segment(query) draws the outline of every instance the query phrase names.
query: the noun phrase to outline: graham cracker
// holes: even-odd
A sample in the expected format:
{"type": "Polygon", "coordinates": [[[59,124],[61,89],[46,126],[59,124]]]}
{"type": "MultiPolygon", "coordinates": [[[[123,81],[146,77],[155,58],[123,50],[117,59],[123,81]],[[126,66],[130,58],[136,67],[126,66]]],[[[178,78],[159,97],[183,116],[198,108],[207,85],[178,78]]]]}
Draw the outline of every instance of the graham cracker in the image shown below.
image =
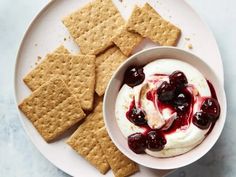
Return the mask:
{"type": "Polygon", "coordinates": [[[77,44],[79,45],[81,53],[86,54],[94,54],[96,55],[103,51],[110,46],[113,45],[112,39],[115,35],[121,26],[123,26],[125,23],[124,19],[121,16],[119,12],[111,0],[95,0],[83,8],[79,10],[64,18],[63,21],[64,24],[68,29],[71,35],[74,39],[77,44]]]}
{"type": "Polygon", "coordinates": [[[124,55],[129,56],[131,56],[130,55],[135,47],[140,43],[143,38],[138,34],[137,33],[129,32],[124,26],[119,32],[112,40],[117,47],[121,50],[124,55]]]}
{"type": "Polygon", "coordinates": [[[96,71],[96,77],[95,90],[98,95],[101,96],[105,93],[105,90],[109,81],[111,77],[114,72],[118,67],[127,57],[115,46],[106,50],[106,51],[98,56],[97,57],[95,61],[96,71]]]}
{"type": "MultiPolygon", "coordinates": [[[[38,65],[28,74],[26,76],[23,80],[28,87],[33,91],[40,87],[45,81],[45,71],[53,62],[49,56],[49,54],[48,54],[39,65],[38,65]]],[[[51,53],[53,54],[69,54],[69,52],[64,46],[60,46],[51,53]]]]}
{"type": "Polygon", "coordinates": [[[75,96],[71,93],[65,84],[60,78],[54,78],[44,84],[36,90],[27,98],[22,101],[19,106],[20,109],[31,122],[46,141],[49,142],[55,139],[65,132],[68,129],[85,117],[85,115],[78,101],[75,96]]]}
{"type": "Polygon", "coordinates": [[[158,43],[161,45],[171,46],[175,46],[177,43],[181,34],[181,30],[180,29],[169,22],[163,19],[158,13],[154,13],[154,9],[146,4],[143,8],[135,7],[130,18],[129,19],[127,24],[127,28],[129,31],[133,31],[139,33],[141,36],[146,37],[150,39],[154,42],[158,43]]]}
{"type": "Polygon", "coordinates": [[[104,127],[104,124],[102,114],[102,98],[100,98],[95,100],[95,106],[96,104],[94,111],[88,115],[82,125],[79,126],[79,127],[67,141],[68,146],[69,145],[78,153],[94,166],[103,174],[104,174],[108,171],[110,167],[107,161],[99,143],[95,135],[95,132],[104,127]]]}
{"type": "Polygon", "coordinates": [[[93,106],[94,91],[95,83],[95,56],[93,55],[78,55],[60,54],[56,53],[58,54],[50,54],[47,56],[47,60],[50,60],[45,62],[46,63],[50,62],[50,63],[47,67],[41,68],[40,75],[43,76],[40,81],[40,84],[37,80],[33,79],[36,82],[40,85],[46,82],[52,78],[59,75],[68,86],[71,92],[79,99],[81,106],[84,110],[91,110],[93,106]]]}
{"type": "Polygon", "coordinates": [[[74,95],[78,96],[81,106],[84,110],[92,110],[93,106],[94,97],[95,85],[95,56],[91,55],[77,55],[75,58],[77,59],[72,59],[72,65],[70,79],[68,86],[71,90],[74,95]]]}
{"type": "Polygon", "coordinates": [[[147,3],[146,2],[142,8],[142,10],[144,10],[159,16],[160,17],[161,17],[151,5],[147,3]]]}
{"type": "Polygon", "coordinates": [[[139,169],[138,165],[132,161],[120,152],[117,148],[113,143],[110,138],[104,126],[103,128],[97,131],[96,135],[99,142],[105,155],[108,162],[113,172],[115,177],[125,177],[130,175],[138,171],[139,169]]]}

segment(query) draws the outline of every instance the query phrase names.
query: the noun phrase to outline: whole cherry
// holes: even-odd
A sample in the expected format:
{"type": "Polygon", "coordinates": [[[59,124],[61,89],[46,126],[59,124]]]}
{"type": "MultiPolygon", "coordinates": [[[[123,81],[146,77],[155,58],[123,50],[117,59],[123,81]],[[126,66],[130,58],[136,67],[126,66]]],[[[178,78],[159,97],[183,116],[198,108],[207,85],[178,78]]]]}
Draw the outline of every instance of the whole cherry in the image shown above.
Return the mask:
{"type": "Polygon", "coordinates": [[[185,86],[188,82],[186,77],[183,72],[179,71],[174,71],[169,77],[170,83],[172,86],[177,87],[181,87],[185,86]]]}
{"type": "Polygon", "coordinates": [[[154,150],[159,151],[163,149],[164,149],[165,143],[166,145],[166,140],[164,136],[161,132],[153,130],[152,129],[149,133],[148,131],[147,138],[147,148],[151,150],[154,150]]]}
{"type": "Polygon", "coordinates": [[[193,124],[199,128],[204,130],[209,128],[209,127],[211,123],[211,121],[208,115],[206,114],[208,113],[202,112],[196,112],[193,117],[193,124]]]}
{"type": "Polygon", "coordinates": [[[146,138],[145,135],[144,135],[141,133],[135,133],[128,136],[128,145],[130,149],[134,152],[138,154],[144,153],[144,149],[145,150],[147,146],[146,142],[146,138]]]}
{"type": "Polygon", "coordinates": [[[203,103],[201,107],[201,109],[202,111],[207,113],[208,115],[212,120],[212,121],[216,121],[219,117],[220,113],[220,108],[219,104],[217,100],[213,98],[207,98],[203,103]]]}
{"type": "Polygon", "coordinates": [[[136,125],[141,126],[141,125],[145,125],[147,124],[147,120],[145,118],[145,113],[142,109],[138,108],[137,108],[134,106],[126,115],[129,120],[136,125]]]}
{"type": "Polygon", "coordinates": [[[140,84],[144,81],[145,77],[145,75],[143,71],[143,67],[139,66],[130,66],[125,72],[124,79],[124,83],[131,87],[132,87],[136,86],[140,84]]]}
{"type": "Polygon", "coordinates": [[[190,93],[187,89],[183,88],[182,89],[175,92],[175,95],[173,99],[173,105],[175,108],[178,114],[182,115],[186,113],[189,109],[190,105],[191,105],[192,97],[190,93]]]}
{"type": "Polygon", "coordinates": [[[175,92],[175,88],[166,81],[165,81],[158,87],[157,92],[159,101],[163,102],[164,103],[169,103],[174,98],[175,92]]]}

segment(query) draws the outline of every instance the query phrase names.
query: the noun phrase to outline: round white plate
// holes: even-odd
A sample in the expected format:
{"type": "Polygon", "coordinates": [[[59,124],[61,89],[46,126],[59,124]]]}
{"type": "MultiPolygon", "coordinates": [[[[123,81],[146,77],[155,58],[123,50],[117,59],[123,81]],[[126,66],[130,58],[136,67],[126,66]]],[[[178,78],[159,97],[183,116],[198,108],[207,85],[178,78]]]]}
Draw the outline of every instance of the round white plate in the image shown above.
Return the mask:
{"type": "MultiPolygon", "coordinates": [[[[15,71],[15,93],[16,103],[18,104],[31,93],[22,80],[27,73],[34,68],[38,57],[43,57],[61,44],[63,44],[73,52],[78,52],[79,49],[70,37],[68,31],[61,22],[61,19],[77,9],[83,6],[89,2],[89,0],[58,0],[54,1],[51,1],[36,17],[28,29],[20,46],[16,62],[15,71]]],[[[188,49],[188,45],[192,45],[193,49],[190,50],[208,63],[213,69],[217,71],[219,79],[223,82],[223,68],[221,59],[217,44],[211,32],[205,24],[188,4],[183,0],[149,0],[148,2],[164,17],[182,29],[182,36],[177,47],[188,49]]],[[[19,111],[21,121],[26,132],[40,152],[51,162],[56,166],[65,172],[73,176],[79,176],[83,175],[83,177],[102,176],[98,171],[79,155],[70,148],[64,141],[69,137],[69,133],[60,140],[49,144],[45,142],[25,116],[19,111]]],[[[134,4],[144,4],[145,0],[123,0],[123,3],[117,0],[113,0],[123,16],[127,20],[131,12],[134,4]]],[[[170,171],[153,170],[141,166],[140,171],[133,176],[144,176],[152,177],[162,176],[170,171]]],[[[146,39],[135,51],[155,45],[146,39]]],[[[113,176],[110,170],[105,176],[113,176]]]]}

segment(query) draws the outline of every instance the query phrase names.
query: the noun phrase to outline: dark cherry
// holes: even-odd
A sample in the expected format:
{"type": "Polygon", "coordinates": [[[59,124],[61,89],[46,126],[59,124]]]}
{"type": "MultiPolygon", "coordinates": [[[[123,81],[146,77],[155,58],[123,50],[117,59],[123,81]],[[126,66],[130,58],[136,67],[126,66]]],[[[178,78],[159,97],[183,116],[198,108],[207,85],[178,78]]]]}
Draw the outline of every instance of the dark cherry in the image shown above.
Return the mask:
{"type": "Polygon", "coordinates": [[[125,72],[124,79],[124,83],[131,87],[132,87],[136,86],[140,84],[144,81],[145,77],[145,75],[143,71],[143,68],[139,66],[130,66],[125,72]]]}
{"type": "Polygon", "coordinates": [[[145,125],[147,124],[147,120],[145,118],[145,113],[142,109],[138,108],[137,108],[134,106],[127,114],[127,118],[136,125],[141,126],[141,125],[145,125]]]}
{"type": "Polygon", "coordinates": [[[179,116],[180,115],[184,115],[186,112],[187,114],[187,112],[189,108],[189,104],[187,103],[183,103],[185,104],[175,107],[175,108],[179,116]]]}
{"type": "Polygon", "coordinates": [[[163,149],[166,143],[166,140],[164,136],[161,132],[152,130],[153,131],[148,132],[147,137],[147,148],[151,150],[154,150],[159,151],[163,149]]]}
{"type": "Polygon", "coordinates": [[[144,135],[140,133],[135,133],[128,136],[128,145],[130,149],[134,152],[138,154],[143,153],[147,146],[146,143],[146,139],[145,135],[144,135]]]}
{"type": "Polygon", "coordinates": [[[169,77],[170,83],[172,86],[177,87],[181,87],[185,86],[188,82],[186,77],[183,72],[179,71],[174,71],[169,77]]]}
{"type": "Polygon", "coordinates": [[[193,117],[193,124],[197,126],[198,128],[203,129],[208,129],[211,123],[211,121],[207,114],[208,113],[202,112],[196,112],[193,117]]]}
{"type": "Polygon", "coordinates": [[[182,91],[176,91],[175,97],[174,97],[173,101],[173,105],[175,108],[177,112],[177,113],[182,114],[186,113],[189,109],[189,107],[191,103],[191,94],[185,89],[180,90],[182,91]]]}
{"type": "Polygon", "coordinates": [[[217,100],[213,98],[207,98],[203,103],[201,107],[201,110],[207,113],[208,115],[212,120],[212,121],[216,121],[219,117],[220,113],[220,108],[219,104],[217,100]]]}
{"type": "Polygon", "coordinates": [[[168,103],[174,98],[175,92],[175,88],[166,81],[164,81],[159,87],[157,90],[158,98],[158,100],[164,103],[168,103]]]}

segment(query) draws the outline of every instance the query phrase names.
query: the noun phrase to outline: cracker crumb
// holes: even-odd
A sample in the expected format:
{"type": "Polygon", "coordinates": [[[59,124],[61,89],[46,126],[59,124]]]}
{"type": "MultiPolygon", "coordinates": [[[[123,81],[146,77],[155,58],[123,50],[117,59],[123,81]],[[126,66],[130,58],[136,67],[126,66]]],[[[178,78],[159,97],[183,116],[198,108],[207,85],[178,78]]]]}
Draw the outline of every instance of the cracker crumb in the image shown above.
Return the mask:
{"type": "Polygon", "coordinates": [[[187,41],[189,41],[191,39],[188,37],[183,38],[187,41]]]}
{"type": "Polygon", "coordinates": [[[194,49],[193,48],[192,44],[188,44],[188,48],[190,49],[194,49]]]}
{"type": "Polygon", "coordinates": [[[37,61],[39,61],[43,58],[40,56],[39,56],[37,57],[37,61]]]}

